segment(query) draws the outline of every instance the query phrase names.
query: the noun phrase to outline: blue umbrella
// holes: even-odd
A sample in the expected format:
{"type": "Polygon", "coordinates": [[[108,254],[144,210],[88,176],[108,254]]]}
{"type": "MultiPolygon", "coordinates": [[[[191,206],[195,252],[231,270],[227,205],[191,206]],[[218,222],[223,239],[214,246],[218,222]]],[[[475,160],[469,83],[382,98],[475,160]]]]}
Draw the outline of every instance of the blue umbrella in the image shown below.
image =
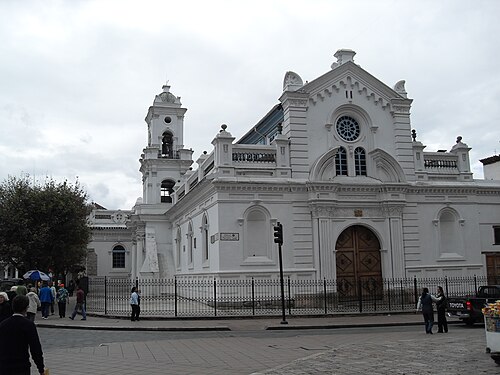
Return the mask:
{"type": "Polygon", "coordinates": [[[50,277],[46,274],[45,273],[38,270],[30,270],[23,275],[23,278],[32,280],[37,281],[37,280],[48,281],[50,280],[50,277]]]}

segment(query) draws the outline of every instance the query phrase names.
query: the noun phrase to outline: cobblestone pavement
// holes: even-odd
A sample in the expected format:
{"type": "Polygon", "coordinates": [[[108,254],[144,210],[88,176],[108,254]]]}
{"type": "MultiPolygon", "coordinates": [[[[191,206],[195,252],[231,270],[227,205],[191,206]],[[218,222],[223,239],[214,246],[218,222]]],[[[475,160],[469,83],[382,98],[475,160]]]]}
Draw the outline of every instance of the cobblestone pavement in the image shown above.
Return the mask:
{"type": "MultiPolygon", "coordinates": [[[[111,374],[133,374],[156,375],[165,374],[188,375],[288,374],[406,374],[448,374],[453,375],[500,374],[500,369],[485,351],[485,337],[484,328],[451,327],[449,334],[426,335],[421,327],[408,326],[404,327],[388,327],[310,330],[273,332],[265,331],[243,332],[218,332],[204,337],[193,333],[193,338],[175,337],[173,333],[165,332],[164,339],[154,334],[148,341],[148,332],[142,332],[141,340],[121,342],[119,338],[113,336],[113,342],[105,341],[98,345],[66,348],[44,348],[47,366],[51,369],[51,375],[111,374]]],[[[78,330],[66,329],[68,335],[79,334],[78,330]]],[[[93,331],[101,335],[106,339],[106,332],[93,331]]]]}
{"type": "Polygon", "coordinates": [[[378,342],[370,342],[350,344],[309,356],[269,370],[256,373],[253,375],[278,375],[285,374],[289,375],[308,374],[367,374],[374,375],[383,374],[402,375],[417,374],[421,375],[428,374],[466,375],[473,374],[500,374],[500,369],[485,351],[484,333],[480,334],[477,330],[465,337],[454,335],[434,335],[430,337],[405,339],[392,341],[384,340],[382,336],[378,342]]]}

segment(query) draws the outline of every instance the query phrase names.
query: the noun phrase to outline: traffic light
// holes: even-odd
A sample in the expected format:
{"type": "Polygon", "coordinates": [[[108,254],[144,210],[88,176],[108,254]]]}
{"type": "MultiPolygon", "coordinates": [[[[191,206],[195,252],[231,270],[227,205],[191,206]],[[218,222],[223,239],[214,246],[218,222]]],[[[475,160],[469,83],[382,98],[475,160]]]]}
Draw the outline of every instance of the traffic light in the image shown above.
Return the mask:
{"type": "Polygon", "coordinates": [[[274,242],[281,245],[283,244],[283,227],[281,223],[279,221],[275,227],[274,225],[274,242]]]}

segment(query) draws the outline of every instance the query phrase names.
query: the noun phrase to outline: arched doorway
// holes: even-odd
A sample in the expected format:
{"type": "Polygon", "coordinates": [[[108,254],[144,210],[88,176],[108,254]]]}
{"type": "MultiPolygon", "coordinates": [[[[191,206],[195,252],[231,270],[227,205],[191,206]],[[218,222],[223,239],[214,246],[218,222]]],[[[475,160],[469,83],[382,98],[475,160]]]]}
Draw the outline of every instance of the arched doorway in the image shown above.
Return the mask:
{"type": "Polygon", "coordinates": [[[336,244],[336,260],[337,290],[340,296],[346,298],[357,298],[361,295],[375,297],[383,292],[381,264],[380,244],[374,233],[369,229],[362,226],[356,225],[348,228],[343,231],[338,238],[336,244]]]}

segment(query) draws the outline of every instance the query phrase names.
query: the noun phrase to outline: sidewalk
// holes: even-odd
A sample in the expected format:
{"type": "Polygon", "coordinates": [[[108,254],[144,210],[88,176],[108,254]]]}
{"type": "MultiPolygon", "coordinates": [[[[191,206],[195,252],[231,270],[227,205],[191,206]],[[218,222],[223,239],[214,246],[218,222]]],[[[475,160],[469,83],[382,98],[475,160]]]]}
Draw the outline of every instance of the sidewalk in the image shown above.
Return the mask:
{"type": "MultiPolygon", "coordinates": [[[[92,316],[87,316],[87,321],[82,321],[78,315],[73,321],[68,318],[60,318],[56,315],[51,315],[48,320],[43,320],[37,315],[36,323],[37,327],[80,329],[142,331],[244,331],[267,330],[310,329],[328,329],[362,327],[398,326],[409,325],[423,325],[422,314],[406,313],[405,314],[383,315],[371,315],[365,314],[345,316],[309,317],[300,317],[286,316],[287,324],[281,324],[281,316],[271,317],[240,318],[184,319],[163,319],[155,320],[147,318],[139,321],[133,322],[127,319],[111,318],[92,316]]],[[[451,320],[451,324],[456,323],[451,320]]]]}

